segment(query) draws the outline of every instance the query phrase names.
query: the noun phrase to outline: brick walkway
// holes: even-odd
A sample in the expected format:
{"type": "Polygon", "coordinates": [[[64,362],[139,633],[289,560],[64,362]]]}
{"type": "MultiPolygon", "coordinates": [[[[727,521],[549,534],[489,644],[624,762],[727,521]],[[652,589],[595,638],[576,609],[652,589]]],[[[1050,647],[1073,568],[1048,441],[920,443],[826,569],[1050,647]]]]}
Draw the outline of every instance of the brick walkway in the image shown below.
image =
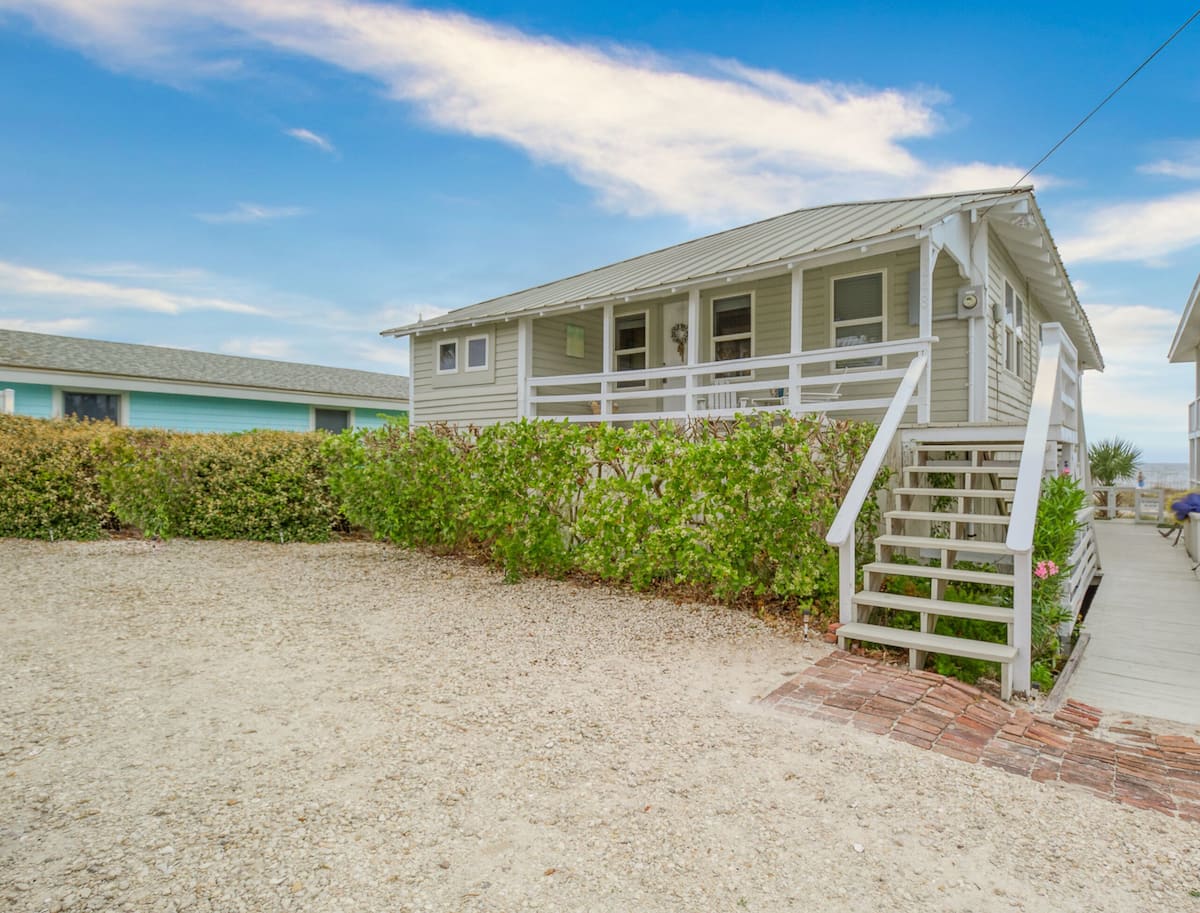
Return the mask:
{"type": "Polygon", "coordinates": [[[844,723],[967,762],[995,767],[1042,782],[1055,781],[1076,785],[1112,800],[1200,823],[1200,744],[1188,737],[1160,735],[1130,727],[1110,726],[1107,739],[1096,736],[1100,710],[1072,700],[1051,717],[1012,707],[970,685],[931,672],[913,672],[836,650],[765,697],[762,703],[787,713],[844,723]]]}

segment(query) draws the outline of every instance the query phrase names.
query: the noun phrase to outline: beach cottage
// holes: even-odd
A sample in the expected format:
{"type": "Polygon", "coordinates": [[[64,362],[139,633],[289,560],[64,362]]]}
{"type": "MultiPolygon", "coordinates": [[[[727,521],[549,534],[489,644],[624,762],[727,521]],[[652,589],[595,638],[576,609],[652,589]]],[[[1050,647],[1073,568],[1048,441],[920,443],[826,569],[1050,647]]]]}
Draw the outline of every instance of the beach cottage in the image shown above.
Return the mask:
{"type": "Polygon", "coordinates": [[[1198,277],[1189,297],[1168,354],[1169,363],[1194,363],[1196,371],[1195,388],[1195,397],[1188,407],[1187,436],[1189,472],[1189,487],[1200,488],[1200,302],[1200,277],[1198,277]]]}
{"type": "MultiPolygon", "coordinates": [[[[878,422],[878,434],[827,538],[842,551],[840,637],[904,646],[917,664],[928,650],[999,661],[1005,693],[1029,688],[1030,565],[1033,525],[1043,473],[1071,469],[1086,479],[1086,443],[1081,411],[1081,373],[1104,366],[1097,344],[1029,186],[813,207],[769,218],[383,332],[411,340],[413,421],[481,424],[526,418],[585,422],[724,418],[749,411],[829,414],[878,422]],[[898,469],[873,562],[856,562],[853,523],[880,467],[898,469]],[[1008,625],[1008,645],[979,642],[933,634],[939,614],[996,621],[1008,625]],[[1014,609],[963,604],[944,598],[951,582],[1012,587],[1014,609]],[[928,599],[883,593],[883,581],[900,574],[929,580],[928,599]],[[883,608],[918,612],[920,631],[904,631],[877,623],[883,608]]],[[[1097,563],[1091,542],[1084,544],[1067,599],[1080,601],[1097,563]]]]}

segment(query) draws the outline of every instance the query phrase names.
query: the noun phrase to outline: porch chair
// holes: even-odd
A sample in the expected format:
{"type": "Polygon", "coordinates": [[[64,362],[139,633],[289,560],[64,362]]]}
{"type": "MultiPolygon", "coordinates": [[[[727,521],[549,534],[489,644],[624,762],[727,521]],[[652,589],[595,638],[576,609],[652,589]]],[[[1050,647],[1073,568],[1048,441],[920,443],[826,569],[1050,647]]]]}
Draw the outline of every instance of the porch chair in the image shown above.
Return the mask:
{"type": "Polygon", "coordinates": [[[800,388],[799,394],[800,404],[805,401],[818,402],[830,402],[840,399],[841,394],[840,390],[845,376],[849,370],[846,366],[839,371],[832,371],[828,374],[830,389],[821,391],[811,391],[805,387],[800,388]]]}

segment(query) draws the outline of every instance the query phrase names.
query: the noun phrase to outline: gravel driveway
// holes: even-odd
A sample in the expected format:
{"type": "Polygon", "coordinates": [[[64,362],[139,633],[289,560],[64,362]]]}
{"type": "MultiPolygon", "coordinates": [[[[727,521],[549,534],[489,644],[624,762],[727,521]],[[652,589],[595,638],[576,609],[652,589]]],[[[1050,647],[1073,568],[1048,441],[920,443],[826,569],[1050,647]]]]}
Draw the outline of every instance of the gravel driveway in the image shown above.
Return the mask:
{"type": "Polygon", "coordinates": [[[116,541],[84,544],[0,540],[0,908],[5,910],[272,911],[731,911],[990,910],[1200,911],[1200,826],[930,754],[843,727],[771,715],[752,702],[821,654],[745,614],[545,580],[506,585],[487,569],[357,541],[324,545],[116,541]]]}

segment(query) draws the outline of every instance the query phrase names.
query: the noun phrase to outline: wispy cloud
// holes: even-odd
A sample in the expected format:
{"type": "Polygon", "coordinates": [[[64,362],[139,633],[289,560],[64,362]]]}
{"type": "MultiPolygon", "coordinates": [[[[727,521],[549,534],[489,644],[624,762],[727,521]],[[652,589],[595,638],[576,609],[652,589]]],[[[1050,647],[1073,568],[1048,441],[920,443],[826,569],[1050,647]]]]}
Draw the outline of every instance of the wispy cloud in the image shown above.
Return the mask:
{"type": "Polygon", "coordinates": [[[51,299],[60,307],[91,308],[98,304],[117,309],[131,309],[166,314],[177,314],[189,311],[216,311],[248,315],[269,315],[268,311],[260,307],[229,298],[178,293],[170,290],[84,278],[0,260],[0,301],[29,302],[51,299]]]}
{"type": "Polygon", "coordinates": [[[1085,261],[1138,261],[1154,264],[1171,254],[1200,244],[1200,191],[1191,191],[1155,199],[1107,206],[1095,210],[1085,216],[1081,230],[1065,238],[1059,246],[1066,263],[1085,261]]]}
{"type": "Polygon", "coordinates": [[[284,131],[285,134],[299,141],[313,146],[327,153],[332,154],[336,153],[336,148],[328,138],[307,129],[301,128],[291,128],[284,131]]]}
{"type": "Polygon", "coordinates": [[[73,334],[86,331],[93,327],[93,320],[86,318],[63,318],[47,320],[34,320],[18,318],[0,318],[0,328],[28,332],[52,334],[73,334]]]}
{"type": "Polygon", "coordinates": [[[1181,403],[1185,401],[1187,390],[1181,386],[1178,399],[1164,393],[1164,382],[1168,366],[1165,358],[1180,316],[1176,311],[1144,305],[1098,305],[1087,305],[1089,319],[1105,358],[1106,368],[1102,374],[1089,373],[1084,391],[1084,403],[1089,419],[1108,420],[1128,429],[1127,436],[1137,430],[1152,430],[1179,425],[1182,421],[1181,403]]]}
{"type": "Polygon", "coordinates": [[[304,207],[292,206],[267,206],[255,203],[239,202],[233,209],[220,213],[199,213],[195,216],[202,221],[219,224],[224,223],[253,223],[297,217],[305,214],[309,211],[304,207]]]}
{"type": "Polygon", "coordinates": [[[1200,140],[1175,144],[1172,155],[1139,166],[1138,171],[1146,174],[1190,180],[1200,180],[1200,140]]]}
{"type": "Polygon", "coordinates": [[[219,351],[226,354],[239,355],[280,360],[293,360],[297,358],[296,349],[291,341],[283,338],[234,338],[224,341],[219,347],[219,351]]]}
{"type": "Polygon", "coordinates": [[[376,81],[390,97],[412,106],[436,128],[509,144],[538,161],[557,165],[594,190],[607,207],[629,213],[674,212],[705,222],[770,213],[815,202],[926,189],[962,189],[963,182],[1003,183],[1018,170],[981,163],[952,163],[918,158],[904,143],[933,136],[944,128],[936,109],[945,99],[932,91],[803,81],[730,61],[669,59],[629,47],[562,42],[459,14],[348,0],[176,0],[167,6],[157,0],[0,0],[62,41],[117,65],[172,79],[222,57],[232,43],[244,54],[248,43],[305,56],[376,81]]]}

